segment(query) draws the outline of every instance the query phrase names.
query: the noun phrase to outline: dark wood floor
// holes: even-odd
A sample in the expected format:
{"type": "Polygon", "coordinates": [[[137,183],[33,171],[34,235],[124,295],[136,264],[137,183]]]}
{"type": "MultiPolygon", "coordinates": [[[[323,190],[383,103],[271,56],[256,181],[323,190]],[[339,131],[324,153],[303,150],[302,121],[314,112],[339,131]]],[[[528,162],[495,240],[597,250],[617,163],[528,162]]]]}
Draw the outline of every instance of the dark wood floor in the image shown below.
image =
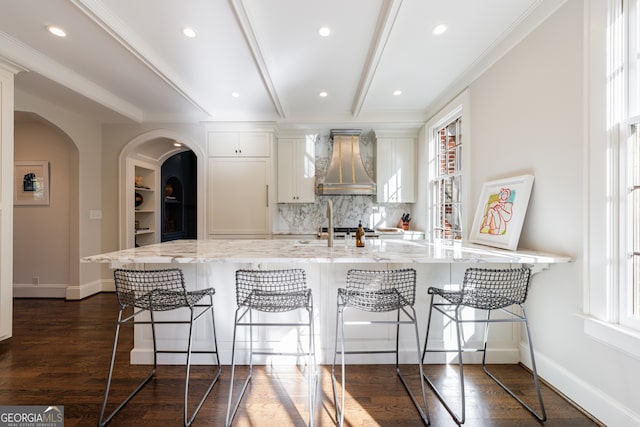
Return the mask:
{"type": "MultiPolygon", "coordinates": [[[[14,301],[14,336],[0,343],[0,405],[64,405],[65,426],[94,426],[97,422],[107,373],[117,307],[114,294],[103,293],[78,302],[46,299],[18,299],[14,301]]],[[[345,426],[418,426],[423,425],[391,365],[348,365],[347,400],[345,418],[345,426]]],[[[257,370],[237,415],[234,426],[304,426],[308,416],[306,400],[306,379],[294,368],[260,366],[257,370]]],[[[180,426],[182,422],[183,368],[162,365],[155,378],[110,423],[114,426],[180,426]]],[[[537,421],[475,366],[467,368],[467,426],[541,426],[537,421]]],[[[548,415],[546,426],[592,426],[596,424],[547,387],[542,388],[548,415]]],[[[194,422],[194,426],[223,426],[226,409],[230,369],[225,365],[222,376],[194,422]]],[[[320,371],[320,387],[317,400],[316,425],[335,426],[329,366],[321,366],[320,371]]],[[[518,365],[500,365],[494,367],[525,399],[534,398],[527,371],[518,365]]],[[[455,426],[454,422],[428,388],[427,394],[432,426],[455,426]]],[[[452,370],[440,365],[425,366],[430,375],[441,377],[447,393],[455,393],[457,381],[452,377],[452,370]]],[[[114,389],[123,391],[114,397],[123,397],[135,375],[121,369],[116,374],[114,389]]],[[[204,387],[204,367],[195,367],[197,376],[193,383],[193,396],[204,387]]],[[[419,384],[416,367],[407,366],[406,371],[412,386],[419,384]]],[[[139,374],[149,367],[135,367],[139,374]]]]}

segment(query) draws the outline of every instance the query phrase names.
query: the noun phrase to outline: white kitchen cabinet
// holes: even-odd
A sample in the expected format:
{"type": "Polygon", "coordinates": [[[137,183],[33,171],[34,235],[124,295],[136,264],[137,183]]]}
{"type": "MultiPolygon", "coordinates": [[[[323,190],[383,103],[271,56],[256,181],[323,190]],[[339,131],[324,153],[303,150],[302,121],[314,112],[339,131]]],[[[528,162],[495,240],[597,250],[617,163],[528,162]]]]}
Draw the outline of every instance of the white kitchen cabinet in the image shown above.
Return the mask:
{"type": "Polygon", "coordinates": [[[247,158],[241,157],[232,158],[226,157],[209,157],[207,170],[208,180],[207,216],[208,236],[214,238],[218,236],[241,236],[266,237],[270,234],[269,187],[271,171],[270,166],[271,159],[262,157],[247,158]]]}
{"type": "Polygon", "coordinates": [[[269,157],[271,152],[271,142],[272,134],[268,132],[225,132],[209,131],[207,135],[208,151],[209,157],[269,157]]]}
{"type": "Polygon", "coordinates": [[[377,171],[377,201],[380,203],[414,203],[416,199],[416,138],[412,137],[385,137],[377,137],[377,153],[376,157],[377,171]]]}
{"type": "Polygon", "coordinates": [[[315,203],[315,136],[309,136],[301,138],[285,138],[278,141],[277,169],[278,173],[277,203],[315,203]]]}

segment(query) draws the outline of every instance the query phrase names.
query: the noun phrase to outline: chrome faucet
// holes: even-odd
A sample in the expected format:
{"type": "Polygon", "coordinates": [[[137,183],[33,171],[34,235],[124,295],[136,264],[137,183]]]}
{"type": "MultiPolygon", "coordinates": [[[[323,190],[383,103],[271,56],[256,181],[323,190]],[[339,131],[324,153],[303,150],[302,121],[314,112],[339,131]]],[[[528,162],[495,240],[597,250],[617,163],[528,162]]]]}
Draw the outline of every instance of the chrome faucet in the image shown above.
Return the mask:
{"type": "Polygon", "coordinates": [[[327,207],[328,229],[327,227],[328,235],[328,247],[333,247],[334,232],[333,223],[333,211],[332,200],[328,200],[327,203],[327,207]]]}

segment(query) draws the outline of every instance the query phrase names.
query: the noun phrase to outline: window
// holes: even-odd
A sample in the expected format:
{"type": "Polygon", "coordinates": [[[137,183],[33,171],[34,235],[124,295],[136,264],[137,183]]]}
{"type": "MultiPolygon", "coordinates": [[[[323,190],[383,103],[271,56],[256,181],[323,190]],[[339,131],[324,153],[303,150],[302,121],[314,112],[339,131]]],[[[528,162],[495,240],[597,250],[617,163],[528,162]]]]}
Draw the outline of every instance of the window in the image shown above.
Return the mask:
{"type": "Polygon", "coordinates": [[[600,35],[594,32],[589,40],[589,55],[594,58],[606,58],[606,67],[600,68],[595,60],[586,70],[589,81],[589,102],[591,130],[586,152],[588,177],[588,247],[585,280],[585,332],[600,341],[640,358],[640,255],[640,229],[638,225],[640,219],[640,162],[640,88],[638,31],[640,24],[638,17],[638,0],[612,0],[608,2],[595,2],[590,12],[590,24],[593,28],[606,26],[606,31],[600,35]]]}
{"type": "Polygon", "coordinates": [[[461,204],[462,150],[461,117],[457,117],[452,121],[434,130],[433,140],[435,151],[434,163],[435,175],[433,180],[434,196],[434,214],[433,235],[436,240],[462,240],[461,204]]]}
{"type": "Polygon", "coordinates": [[[626,150],[627,156],[621,155],[621,159],[627,159],[625,178],[627,208],[623,214],[626,224],[623,239],[627,241],[625,250],[627,259],[621,276],[624,280],[621,291],[621,323],[630,326],[636,326],[640,317],[640,124],[636,118],[628,124],[630,133],[626,150]]]}
{"type": "Polygon", "coordinates": [[[467,178],[464,174],[464,165],[468,164],[469,150],[469,140],[465,137],[470,134],[468,127],[469,121],[464,119],[469,109],[469,91],[465,90],[455,98],[427,122],[425,129],[425,136],[427,140],[428,170],[427,201],[427,240],[448,243],[460,242],[466,237],[464,233],[466,228],[467,214],[464,208],[467,202],[464,190],[467,186],[467,178]]]}
{"type": "Polygon", "coordinates": [[[612,14],[620,17],[619,22],[628,24],[611,28],[612,34],[610,41],[610,52],[612,56],[612,63],[608,69],[613,81],[617,80],[614,75],[621,74],[620,83],[611,85],[609,95],[611,100],[610,115],[613,129],[619,132],[618,174],[619,214],[620,221],[619,238],[619,253],[620,263],[617,312],[617,319],[621,325],[640,330],[640,117],[639,112],[640,100],[639,91],[640,85],[639,64],[640,46],[638,38],[640,23],[638,12],[639,0],[623,0],[622,5],[616,5],[612,14]]]}

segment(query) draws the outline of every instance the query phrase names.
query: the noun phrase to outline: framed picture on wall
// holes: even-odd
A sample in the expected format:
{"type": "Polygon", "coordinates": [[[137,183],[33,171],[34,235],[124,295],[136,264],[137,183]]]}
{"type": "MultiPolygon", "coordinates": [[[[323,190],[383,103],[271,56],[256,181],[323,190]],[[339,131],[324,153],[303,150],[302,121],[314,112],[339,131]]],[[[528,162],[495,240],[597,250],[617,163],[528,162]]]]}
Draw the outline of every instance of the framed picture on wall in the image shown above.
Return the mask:
{"type": "Polygon", "coordinates": [[[49,205],[49,165],[48,161],[16,161],[14,169],[14,205],[49,205]]]}
{"type": "Polygon", "coordinates": [[[512,250],[517,249],[518,242],[523,224],[531,192],[534,179],[533,175],[524,175],[511,178],[487,182],[483,185],[469,238],[469,241],[490,246],[512,250]]]}

